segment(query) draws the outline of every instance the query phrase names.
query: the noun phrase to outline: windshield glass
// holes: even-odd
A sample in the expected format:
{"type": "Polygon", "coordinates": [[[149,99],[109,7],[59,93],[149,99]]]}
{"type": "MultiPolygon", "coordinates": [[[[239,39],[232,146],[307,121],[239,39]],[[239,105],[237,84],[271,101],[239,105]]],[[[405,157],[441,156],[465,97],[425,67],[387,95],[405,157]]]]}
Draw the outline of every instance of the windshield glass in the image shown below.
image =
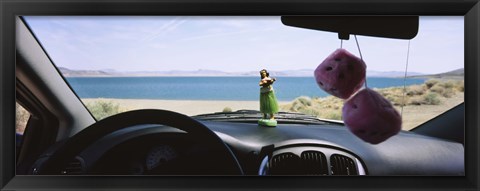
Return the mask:
{"type": "MultiPolygon", "coordinates": [[[[278,111],[302,113],[324,119],[342,120],[342,109],[344,100],[332,96],[319,88],[312,73],[319,64],[340,46],[356,56],[360,57],[355,39],[340,41],[336,33],[289,27],[282,24],[279,17],[207,17],[193,16],[189,17],[167,16],[132,17],[118,16],[113,17],[69,16],[26,16],[25,20],[56,66],[79,97],[97,120],[124,111],[147,108],[170,110],[192,116],[217,112],[228,112],[240,110],[260,110],[260,71],[265,68],[275,81],[271,86],[278,101],[278,111]]],[[[367,66],[367,86],[373,88],[392,103],[402,116],[404,130],[409,130],[439,115],[464,101],[464,21],[462,16],[446,17],[420,17],[418,36],[411,40],[403,40],[362,36],[358,36],[358,41],[363,58],[367,66]]]]}

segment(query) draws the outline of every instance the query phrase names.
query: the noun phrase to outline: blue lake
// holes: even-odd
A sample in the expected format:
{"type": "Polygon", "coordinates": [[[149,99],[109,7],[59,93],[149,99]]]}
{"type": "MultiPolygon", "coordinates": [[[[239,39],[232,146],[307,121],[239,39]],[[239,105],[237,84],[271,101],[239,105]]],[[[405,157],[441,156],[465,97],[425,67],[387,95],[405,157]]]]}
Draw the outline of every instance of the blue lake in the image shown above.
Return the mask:
{"type": "MultiPolygon", "coordinates": [[[[259,77],[68,77],[67,80],[80,98],[108,98],[131,99],[154,99],[177,100],[250,100],[254,101],[259,99],[259,77]]],[[[290,101],[300,96],[319,97],[324,97],[329,95],[320,89],[317,85],[313,77],[278,77],[274,85],[273,84],[278,101],[290,101]]],[[[368,87],[373,88],[382,88],[396,86],[403,86],[404,82],[404,78],[391,78],[371,77],[367,79],[368,87]]],[[[425,79],[406,79],[406,85],[419,84],[424,83],[425,79]]]]}

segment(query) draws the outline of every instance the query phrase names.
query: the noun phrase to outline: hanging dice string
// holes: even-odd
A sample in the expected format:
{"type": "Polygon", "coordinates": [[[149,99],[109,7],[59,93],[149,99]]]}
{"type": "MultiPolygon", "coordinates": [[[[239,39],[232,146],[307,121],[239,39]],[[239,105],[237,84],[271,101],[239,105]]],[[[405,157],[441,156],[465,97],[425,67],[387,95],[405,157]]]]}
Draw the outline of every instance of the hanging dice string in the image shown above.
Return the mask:
{"type": "MultiPolygon", "coordinates": [[[[359,52],[360,58],[363,62],[364,61],[361,51],[358,41],[357,37],[358,36],[354,35],[357,47],[359,52]]],[[[365,88],[369,88],[367,86],[367,78],[365,78],[365,88]]]]}
{"type": "Polygon", "coordinates": [[[401,111],[400,115],[403,117],[403,109],[405,104],[406,88],[406,80],[408,68],[409,58],[410,43],[411,39],[410,41],[409,39],[408,44],[407,52],[406,63],[404,77],[404,81],[403,94],[402,98],[401,111]]]}

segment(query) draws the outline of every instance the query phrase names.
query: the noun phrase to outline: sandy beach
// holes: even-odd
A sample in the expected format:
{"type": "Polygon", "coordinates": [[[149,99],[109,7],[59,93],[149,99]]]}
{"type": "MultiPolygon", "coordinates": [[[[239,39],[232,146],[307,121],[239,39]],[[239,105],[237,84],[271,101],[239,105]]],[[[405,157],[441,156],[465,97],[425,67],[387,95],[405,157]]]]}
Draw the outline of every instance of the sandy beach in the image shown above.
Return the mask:
{"type": "MultiPolygon", "coordinates": [[[[217,112],[221,112],[225,107],[229,107],[234,111],[243,109],[252,110],[259,110],[259,101],[229,101],[187,100],[164,100],[142,99],[108,99],[101,98],[97,99],[82,99],[85,104],[91,103],[98,100],[111,101],[118,104],[121,108],[126,110],[145,109],[160,109],[174,111],[190,116],[194,115],[217,112]]],[[[284,104],[289,102],[279,102],[279,104],[284,104]]]]}
{"type": "MultiPolygon", "coordinates": [[[[441,99],[442,103],[438,105],[423,105],[419,106],[411,105],[405,106],[403,109],[403,114],[402,119],[403,117],[402,128],[404,130],[408,130],[412,129],[445,112],[463,102],[464,102],[464,93],[457,93],[457,94],[448,99],[444,98],[441,99]]],[[[401,112],[401,107],[395,106],[397,111],[401,112]]]]}
{"type": "MultiPolygon", "coordinates": [[[[164,100],[142,99],[113,99],[100,98],[96,99],[82,99],[85,104],[91,104],[101,100],[119,105],[119,111],[123,111],[139,109],[160,109],[174,111],[190,116],[209,113],[220,112],[224,110],[227,107],[234,111],[243,109],[252,110],[259,110],[259,101],[225,101],[195,100],[164,100]]],[[[437,116],[459,104],[464,100],[464,93],[458,93],[450,98],[441,98],[441,104],[437,105],[423,105],[419,106],[413,105],[408,105],[403,108],[403,119],[402,130],[409,130],[437,116]]],[[[292,102],[279,102],[279,105],[285,105],[292,102]]],[[[401,113],[401,107],[396,106],[396,109],[401,113]]],[[[320,112],[329,112],[321,110],[320,112]]]]}

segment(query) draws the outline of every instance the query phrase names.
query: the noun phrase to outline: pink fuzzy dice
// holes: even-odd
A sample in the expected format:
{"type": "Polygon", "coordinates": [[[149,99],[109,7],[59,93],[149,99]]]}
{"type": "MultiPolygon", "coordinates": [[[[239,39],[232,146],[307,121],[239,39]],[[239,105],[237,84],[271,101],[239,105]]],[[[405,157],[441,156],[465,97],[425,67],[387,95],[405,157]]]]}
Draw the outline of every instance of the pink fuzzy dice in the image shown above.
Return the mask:
{"type": "Polygon", "coordinates": [[[345,102],[342,112],[344,122],[351,132],[363,140],[372,144],[377,144],[386,140],[400,131],[402,122],[401,117],[389,101],[373,90],[367,88],[360,91],[345,102]]]}
{"type": "Polygon", "coordinates": [[[359,58],[350,53],[344,49],[338,49],[329,56],[318,66],[314,72],[315,79],[320,88],[330,94],[340,98],[345,99],[349,98],[355,92],[360,89],[365,81],[366,71],[366,64],[359,58]]]}

